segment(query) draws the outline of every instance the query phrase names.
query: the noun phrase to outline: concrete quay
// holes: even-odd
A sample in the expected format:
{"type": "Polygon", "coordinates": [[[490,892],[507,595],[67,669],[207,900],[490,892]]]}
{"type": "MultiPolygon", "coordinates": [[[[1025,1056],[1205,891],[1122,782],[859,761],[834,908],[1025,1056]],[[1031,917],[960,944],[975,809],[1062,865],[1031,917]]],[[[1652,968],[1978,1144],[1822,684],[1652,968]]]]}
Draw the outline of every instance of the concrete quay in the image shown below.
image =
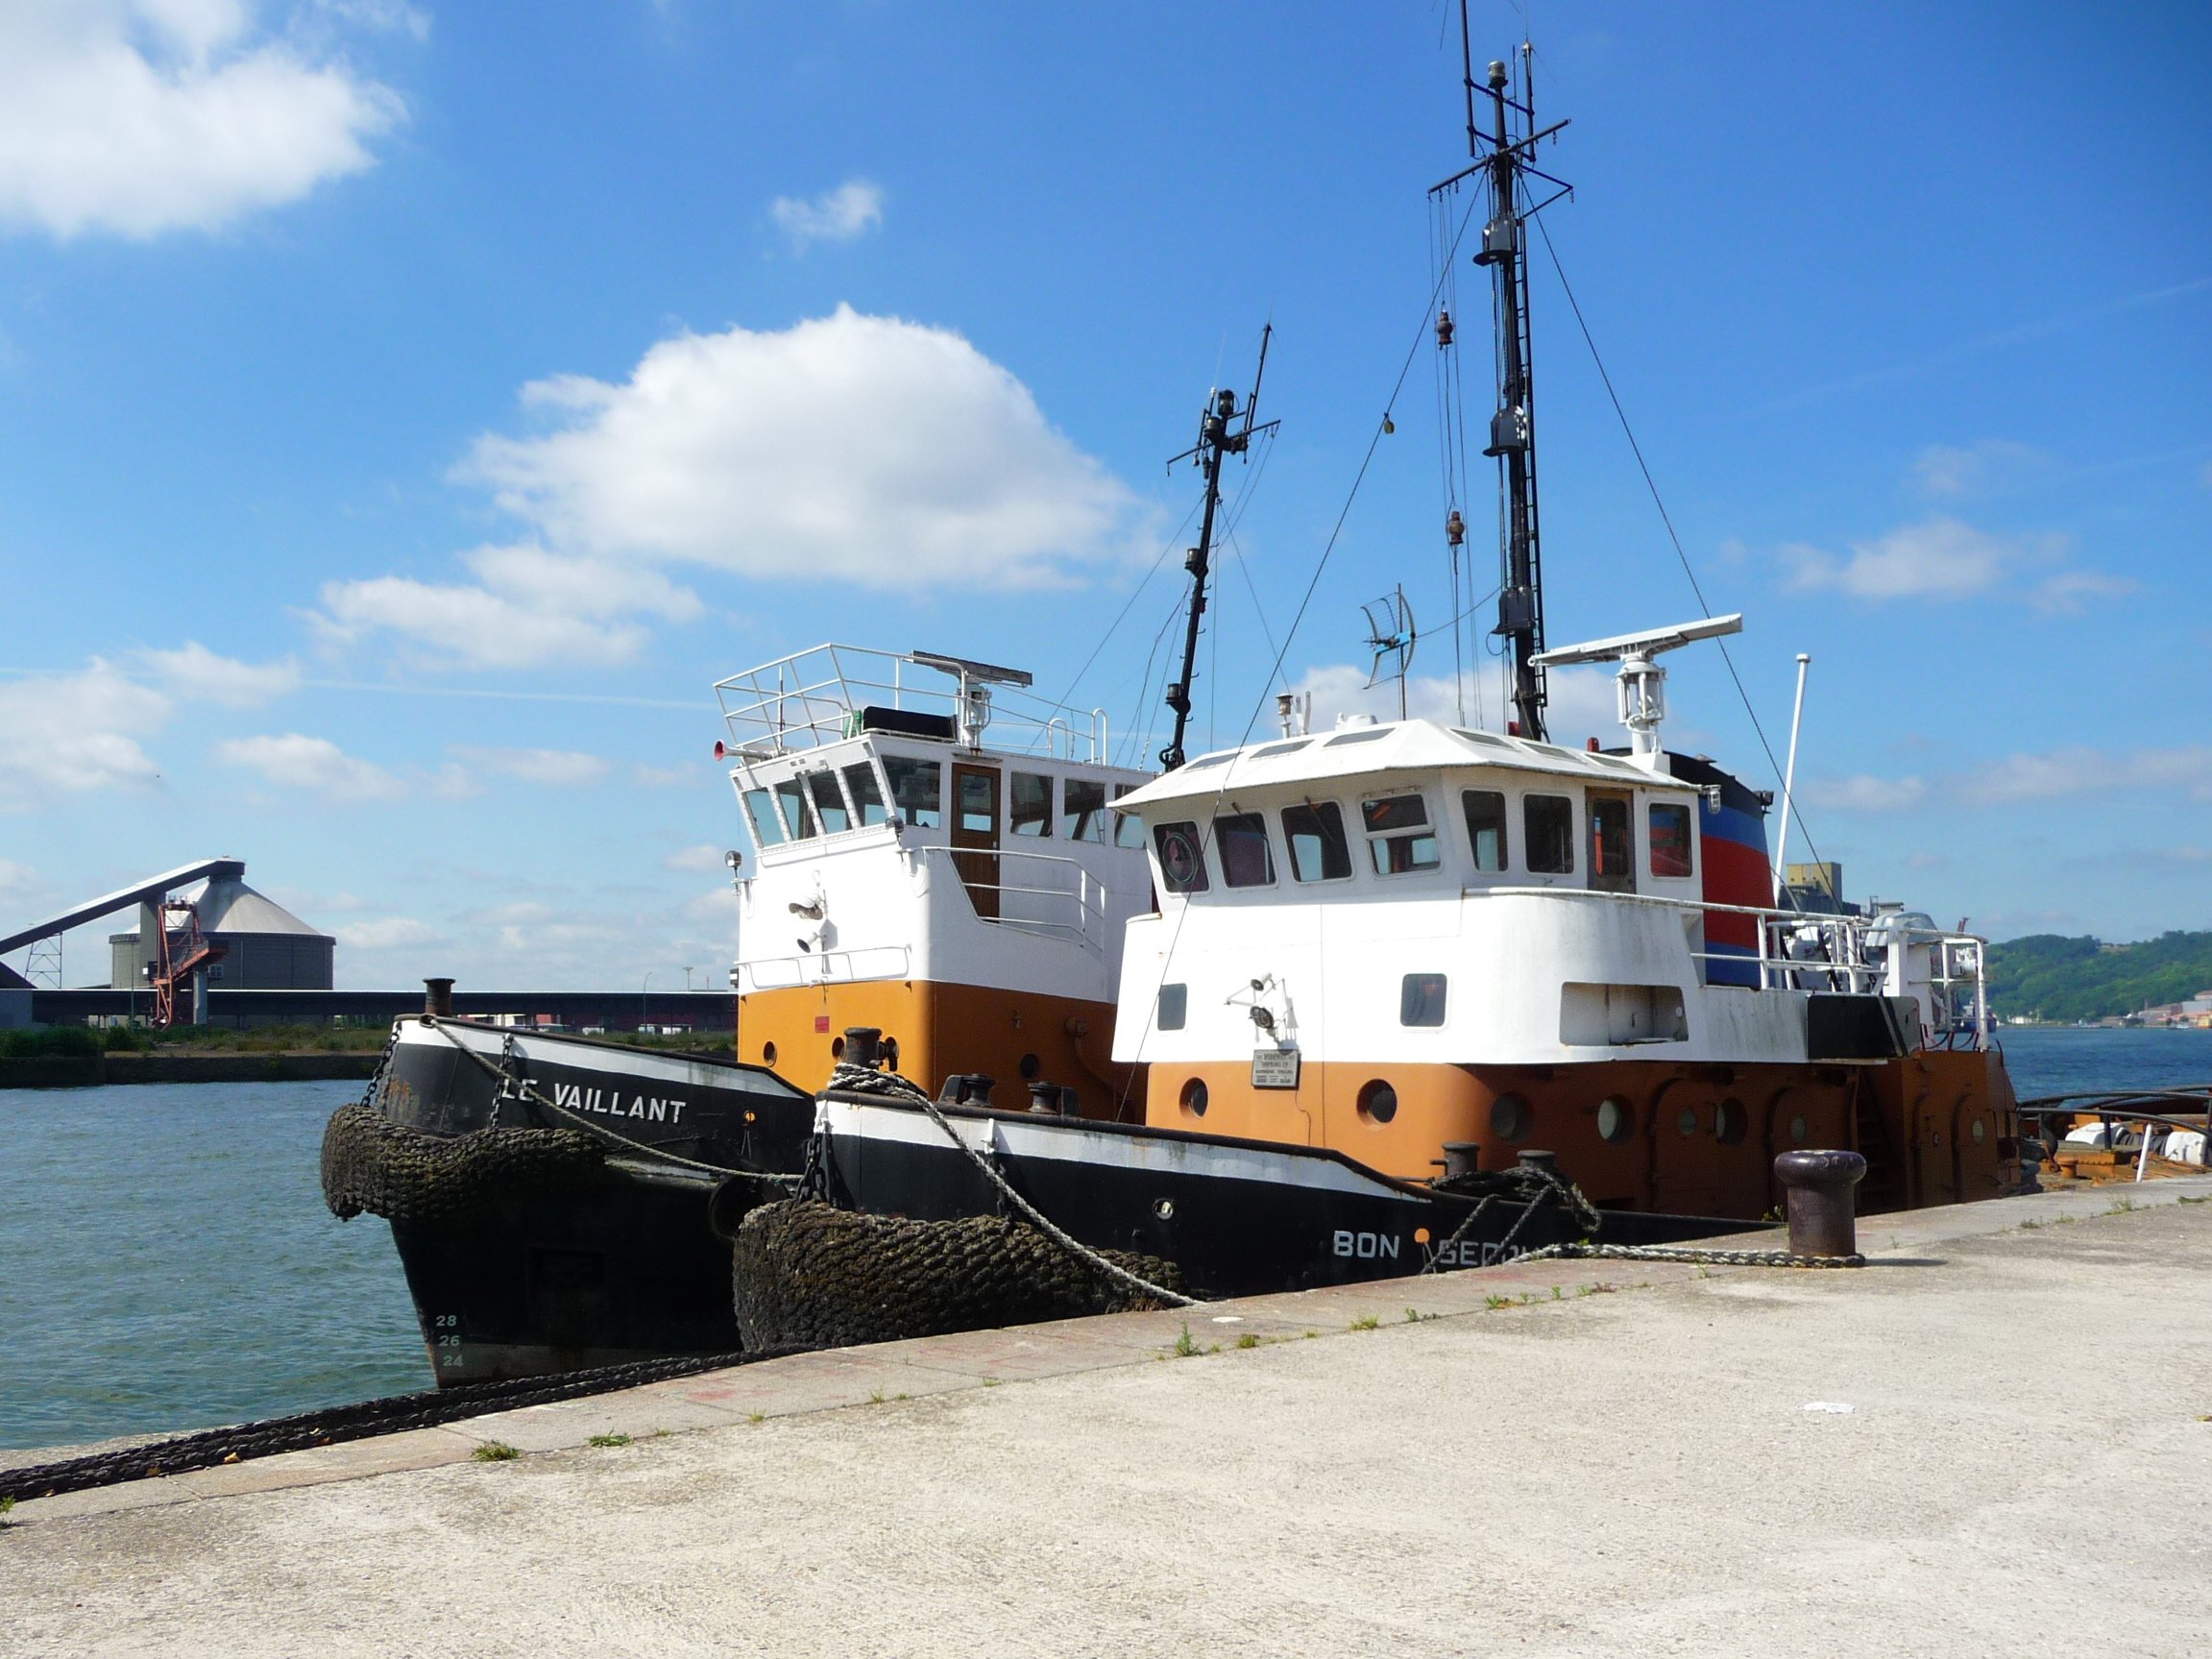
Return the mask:
{"type": "Polygon", "coordinates": [[[812,1354],[390,1437],[18,1505],[0,1540],[0,1647],[12,1654],[2185,1654],[2212,1644],[2212,1180],[2035,1196],[1864,1221],[1865,1271],[1798,1272],[1612,1261],[1550,1262],[812,1354]],[[523,1454],[479,1461],[494,1441],[523,1454]]]}

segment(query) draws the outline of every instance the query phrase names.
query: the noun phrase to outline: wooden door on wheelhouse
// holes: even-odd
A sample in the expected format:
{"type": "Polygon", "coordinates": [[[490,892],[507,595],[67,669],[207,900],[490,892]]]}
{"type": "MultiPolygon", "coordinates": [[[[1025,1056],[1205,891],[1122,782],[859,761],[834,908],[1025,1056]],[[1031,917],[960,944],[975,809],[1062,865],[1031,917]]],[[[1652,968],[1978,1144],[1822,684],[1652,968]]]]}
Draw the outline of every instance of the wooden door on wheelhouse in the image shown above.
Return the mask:
{"type": "Polygon", "coordinates": [[[979,916],[995,919],[1000,915],[1000,874],[1001,774],[997,768],[956,761],[951,766],[953,802],[950,834],[954,861],[979,916]]]}

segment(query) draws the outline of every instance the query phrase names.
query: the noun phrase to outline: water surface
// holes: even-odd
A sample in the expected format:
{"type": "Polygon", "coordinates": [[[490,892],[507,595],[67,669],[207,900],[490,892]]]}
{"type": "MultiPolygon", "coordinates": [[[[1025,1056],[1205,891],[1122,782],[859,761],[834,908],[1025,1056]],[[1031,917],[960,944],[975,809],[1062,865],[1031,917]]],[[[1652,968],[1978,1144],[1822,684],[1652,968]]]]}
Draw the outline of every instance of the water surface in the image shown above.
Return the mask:
{"type": "MultiPolygon", "coordinates": [[[[70,1090],[0,1090],[0,1447],[41,1446],[242,1421],[429,1386],[431,1378],[387,1225],[371,1216],[341,1225],[323,1207],[318,1176],[321,1131],[331,1110],[359,1093],[358,1082],[120,1086],[70,1090]]],[[[2212,1081],[2212,1031],[2008,1029],[2001,1039],[2019,1096],[2212,1081]]]]}
{"type": "Polygon", "coordinates": [[[0,1447],[38,1446],[247,1420],[428,1386],[432,1380],[387,1225],[372,1216],[339,1224],[323,1206],[318,1177],[321,1131],[334,1108],[360,1095],[360,1082],[139,1085],[60,1090],[0,1089],[0,1447]]]}

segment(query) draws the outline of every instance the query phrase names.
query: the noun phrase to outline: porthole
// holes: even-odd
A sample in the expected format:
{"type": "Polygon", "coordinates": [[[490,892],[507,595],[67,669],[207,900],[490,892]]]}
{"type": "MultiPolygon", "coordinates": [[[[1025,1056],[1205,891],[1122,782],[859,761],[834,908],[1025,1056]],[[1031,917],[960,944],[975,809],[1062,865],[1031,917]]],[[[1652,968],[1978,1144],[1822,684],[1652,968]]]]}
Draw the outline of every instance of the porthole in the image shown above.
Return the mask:
{"type": "Polygon", "coordinates": [[[1802,1143],[1809,1137],[1809,1126],[1806,1118],[1802,1115],[1792,1116],[1788,1128],[1789,1138],[1796,1143],[1802,1143]]]}
{"type": "Polygon", "coordinates": [[[1020,1058],[1018,1064],[1019,1075],[1024,1082],[1035,1081],[1041,1070],[1041,1063],[1037,1055],[1033,1053],[1025,1053],[1020,1058]]]}
{"type": "Polygon", "coordinates": [[[1203,1079],[1190,1078],[1184,1085],[1180,1092],[1179,1103],[1183,1110],[1192,1116],[1203,1118],[1207,1110],[1208,1094],[1203,1079]]]}
{"type": "Polygon", "coordinates": [[[1532,1129],[1532,1111],[1527,1102],[1516,1094],[1505,1094],[1494,1101],[1490,1113],[1490,1127],[1493,1137],[1510,1142],[1518,1142],[1526,1139],[1532,1129]]]}
{"type": "Polygon", "coordinates": [[[1979,1145],[1984,1142],[1986,1137],[1986,1125],[1981,1119],[1976,1118],[1971,1125],[1971,1133],[1974,1142],[1979,1145]]]}
{"type": "Polygon", "coordinates": [[[831,1049],[833,1060],[841,1061],[845,1048],[845,1039],[840,1036],[833,1038],[831,1049]]]}
{"type": "Polygon", "coordinates": [[[1686,1107],[1681,1110],[1677,1121],[1679,1133],[1686,1137],[1696,1135],[1699,1126],[1699,1115],[1693,1107],[1686,1107]]]}
{"type": "Polygon", "coordinates": [[[762,1062],[771,1068],[775,1065],[777,1059],[777,1049],[775,1044],[772,1040],[764,1043],[762,1050],[762,1062]]]}
{"type": "Polygon", "coordinates": [[[1388,1083],[1381,1080],[1373,1080],[1363,1086],[1357,1097],[1357,1110],[1363,1119],[1377,1125],[1388,1124],[1395,1118],[1398,1105],[1396,1091],[1388,1083]]]}
{"type": "Polygon", "coordinates": [[[1601,1138],[1608,1143],[1620,1144],[1632,1139],[1635,1130],[1635,1116],[1632,1105],[1622,1097],[1613,1096],[1603,1101],[1598,1108],[1597,1126],[1601,1138]]]}
{"type": "Polygon", "coordinates": [[[1716,1110],[1714,1128],[1715,1135],[1722,1145],[1734,1146],[1744,1142],[1748,1129],[1748,1113],[1741,1103],[1734,1099],[1723,1100],[1716,1110]]]}

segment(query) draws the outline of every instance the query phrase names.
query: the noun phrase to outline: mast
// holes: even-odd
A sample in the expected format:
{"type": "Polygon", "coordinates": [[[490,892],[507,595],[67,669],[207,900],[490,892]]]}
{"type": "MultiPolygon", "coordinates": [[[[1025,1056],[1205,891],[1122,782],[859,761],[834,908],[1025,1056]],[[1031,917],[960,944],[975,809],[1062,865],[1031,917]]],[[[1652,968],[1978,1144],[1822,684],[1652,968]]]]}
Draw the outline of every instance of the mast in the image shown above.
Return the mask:
{"type": "Polygon", "coordinates": [[[1536,129],[1529,87],[1531,48],[1523,43],[1523,98],[1513,97],[1506,63],[1493,61],[1487,68],[1490,131],[1483,133],[1477,119],[1478,87],[1472,74],[1467,3],[1461,0],[1463,71],[1471,166],[1435,187],[1431,195],[1450,190],[1474,176],[1487,187],[1490,210],[1474,263],[1491,267],[1494,286],[1498,394],[1485,455],[1499,462],[1502,502],[1498,621],[1493,634],[1508,642],[1517,729],[1522,737],[1544,741],[1545,676],[1540,658],[1544,644],[1534,424],[1526,221],[1552,199],[1524,207],[1524,178],[1535,177],[1567,190],[1568,185],[1530,164],[1534,147],[1568,123],[1536,129]]]}
{"type": "Polygon", "coordinates": [[[1203,410],[1198,444],[1169,461],[1170,468],[1188,458],[1201,467],[1205,480],[1199,544],[1186,551],[1186,569],[1193,576],[1179,676],[1168,685],[1164,701],[1176,716],[1171,741],[1158,754],[1163,772],[1178,769],[1186,763],[1185,741],[1202,617],[1207,607],[1206,593],[1215,524],[1220,501],[1220,476],[1226,455],[1245,453],[1254,434],[1272,429],[1276,422],[1254,427],[1253,422],[1273,323],[1264,328],[1253,389],[1240,412],[1234,391],[1224,387],[1211,395],[1203,410]]]}

